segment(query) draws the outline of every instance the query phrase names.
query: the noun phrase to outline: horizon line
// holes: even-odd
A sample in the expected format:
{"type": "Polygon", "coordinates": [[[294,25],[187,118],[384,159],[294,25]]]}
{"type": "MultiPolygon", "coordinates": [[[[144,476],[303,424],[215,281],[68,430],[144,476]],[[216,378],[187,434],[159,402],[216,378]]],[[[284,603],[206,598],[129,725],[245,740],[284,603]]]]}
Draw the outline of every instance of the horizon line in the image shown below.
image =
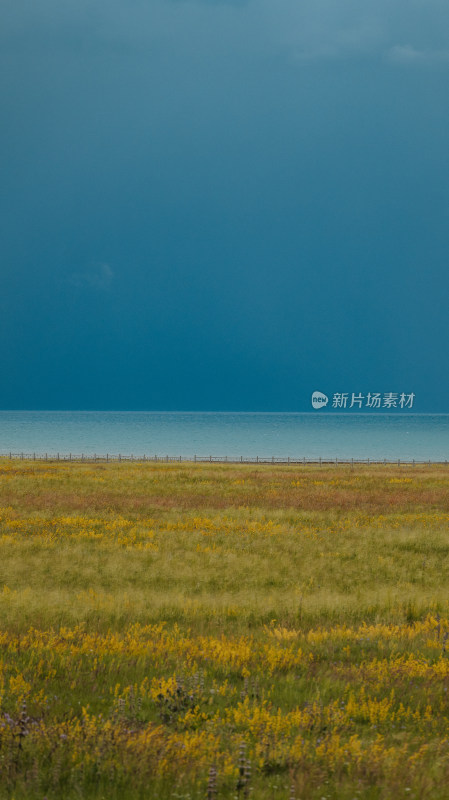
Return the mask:
{"type": "Polygon", "coordinates": [[[232,410],[179,410],[141,409],[28,409],[10,409],[0,409],[0,413],[100,413],[107,414],[111,413],[142,414],[189,414],[193,415],[202,414],[255,415],[301,415],[305,414],[313,416],[425,416],[449,416],[449,412],[401,410],[379,410],[375,411],[327,410],[322,409],[302,411],[268,411],[256,410],[252,411],[232,410]]]}

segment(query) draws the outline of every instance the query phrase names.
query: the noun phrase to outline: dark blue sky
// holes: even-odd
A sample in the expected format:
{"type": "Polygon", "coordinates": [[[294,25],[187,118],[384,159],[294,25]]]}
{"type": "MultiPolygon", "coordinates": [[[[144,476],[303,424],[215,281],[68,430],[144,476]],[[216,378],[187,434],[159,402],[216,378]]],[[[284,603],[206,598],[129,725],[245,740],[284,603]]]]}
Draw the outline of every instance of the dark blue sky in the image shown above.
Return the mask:
{"type": "Polygon", "coordinates": [[[3,0],[0,11],[1,183],[0,408],[11,409],[309,410],[311,391],[416,392],[415,411],[449,411],[449,100],[449,3],[445,0],[245,0],[230,2],[167,0],[3,0]]]}

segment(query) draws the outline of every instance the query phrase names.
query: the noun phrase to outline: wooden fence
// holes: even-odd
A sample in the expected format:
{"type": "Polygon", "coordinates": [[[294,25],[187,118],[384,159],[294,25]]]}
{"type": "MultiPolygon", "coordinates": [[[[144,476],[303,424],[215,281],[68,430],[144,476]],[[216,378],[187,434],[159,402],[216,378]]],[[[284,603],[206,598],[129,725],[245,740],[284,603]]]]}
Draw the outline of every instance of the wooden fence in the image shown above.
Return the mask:
{"type": "Polygon", "coordinates": [[[306,465],[374,465],[379,464],[404,466],[448,464],[447,460],[394,459],[356,458],[346,459],[342,458],[278,457],[256,457],[207,456],[195,455],[191,456],[151,455],[98,454],[52,453],[42,453],[10,452],[0,454],[0,459],[58,462],[140,462],[169,463],[173,462],[198,463],[261,464],[306,465]]]}

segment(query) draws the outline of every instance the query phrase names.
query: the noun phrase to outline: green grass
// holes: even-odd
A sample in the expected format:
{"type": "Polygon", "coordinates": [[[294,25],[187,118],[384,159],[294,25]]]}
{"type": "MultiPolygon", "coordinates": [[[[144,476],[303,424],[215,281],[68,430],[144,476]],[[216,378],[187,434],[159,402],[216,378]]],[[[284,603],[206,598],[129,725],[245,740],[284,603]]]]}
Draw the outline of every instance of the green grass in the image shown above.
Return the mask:
{"type": "Polygon", "coordinates": [[[0,461],[0,697],[0,798],[192,798],[316,800],[327,798],[447,797],[449,721],[449,594],[449,485],[446,467],[319,467],[159,464],[49,464],[0,461]],[[216,790],[209,770],[216,769],[216,790]]]}

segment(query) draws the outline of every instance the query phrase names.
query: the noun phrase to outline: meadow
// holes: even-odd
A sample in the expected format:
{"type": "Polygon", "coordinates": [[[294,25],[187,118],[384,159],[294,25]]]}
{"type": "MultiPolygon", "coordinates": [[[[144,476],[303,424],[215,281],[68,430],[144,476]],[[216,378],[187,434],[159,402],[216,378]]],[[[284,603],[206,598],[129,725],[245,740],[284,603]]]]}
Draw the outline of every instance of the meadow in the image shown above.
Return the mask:
{"type": "Polygon", "coordinates": [[[449,797],[449,468],[444,466],[274,466],[264,465],[22,462],[0,459],[0,797],[13,799],[210,800],[340,800],[449,797]]]}

